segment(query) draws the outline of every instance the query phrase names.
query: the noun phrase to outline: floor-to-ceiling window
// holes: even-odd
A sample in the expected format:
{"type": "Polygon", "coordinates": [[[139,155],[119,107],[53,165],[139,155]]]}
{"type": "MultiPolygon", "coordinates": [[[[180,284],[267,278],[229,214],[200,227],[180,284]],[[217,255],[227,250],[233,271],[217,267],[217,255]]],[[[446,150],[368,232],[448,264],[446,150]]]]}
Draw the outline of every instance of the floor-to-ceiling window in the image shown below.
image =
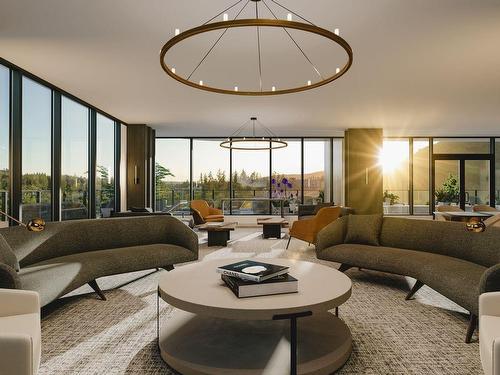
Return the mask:
{"type": "Polygon", "coordinates": [[[61,219],[63,220],[87,218],[89,205],[88,198],[88,156],[89,112],[88,108],[74,101],[63,96],[62,99],[62,119],[61,124],[62,128],[61,155],[61,219]]]}
{"type": "Polygon", "coordinates": [[[344,162],[343,143],[343,139],[338,138],[334,138],[332,141],[332,166],[331,170],[332,176],[332,201],[337,205],[344,205],[344,162]]]}
{"type": "Polygon", "coordinates": [[[272,150],[272,169],[271,192],[273,198],[281,198],[285,199],[285,212],[296,213],[299,205],[302,200],[302,176],[301,172],[302,156],[302,144],[300,139],[284,139],[288,143],[288,147],[272,150]]]}
{"type": "Polygon", "coordinates": [[[232,155],[233,164],[232,175],[232,182],[233,198],[250,198],[247,200],[234,200],[232,203],[232,214],[268,214],[271,208],[273,211],[278,210],[276,203],[271,204],[267,201],[253,199],[256,198],[269,198],[270,194],[270,154],[269,150],[250,151],[246,150],[233,150],[232,155]]]}
{"type": "MultiPolygon", "coordinates": [[[[190,211],[187,203],[190,199],[190,139],[166,139],[158,138],[156,141],[156,163],[155,167],[156,211],[164,211],[173,209],[175,211],[190,211]]],[[[208,156],[206,160],[211,160],[208,156]]]]}
{"type": "Polygon", "coordinates": [[[321,202],[331,202],[331,167],[332,157],[330,139],[304,139],[304,174],[303,178],[304,182],[304,204],[313,204],[321,202]]]}
{"type": "Polygon", "coordinates": [[[413,215],[429,215],[430,199],[430,183],[429,179],[430,169],[429,165],[430,161],[429,138],[413,138],[413,159],[412,157],[413,164],[412,168],[413,172],[412,182],[413,184],[413,215]]]}
{"type": "Polygon", "coordinates": [[[22,198],[20,216],[22,221],[26,221],[38,216],[50,222],[52,216],[51,207],[52,196],[51,187],[52,121],[52,90],[28,78],[23,77],[22,83],[22,198]]]}
{"type": "Polygon", "coordinates": [[[227,149],[220,147],[221,140],[215,139],[193,139],[193,198],[206,200],[213,203],[215,207],[222,208],[223,199],[229,198],[230,166],[230,153],[227,149]]]}
{"type": "Polygon", "coordinates": [[[98,113],[97,115],[96,128],[96,180],[95,193],[96,217],[108,216],[111,211],[114,207],[115,193],[115,172],[114,168],[115,162],[115,122],[111,119],[98,113]]]}
{"type": "Polygon", "coordinates": [[[500,210],[500,140],[498,137],[495,141],[495,164],[496,168],[495,173],[495,185],[496,183],[495,190],[495,207],[500,210]]]}
{"type": "MultiPolygon", "coordinates": [[[[7,213],[9,206],[9,181],[10,177],[9,168],[9,112],[10,102],[9,93],[10,81],[9,76],[10,72],[8,68],[0,65],[0,210],[7,213]]],[[[4,215],[0,215],[0,227],[8,225],[7,219],[4,215]]]]}
{"type": "Polygon", "coordinates": [[[394,214],[409,214],[409,194],[410,190],[409,181],[409,139],[385,139],[383,143],[383,148],[380,157],[380,162],[383,168],[384,213],[389,215],[394,214]]]}

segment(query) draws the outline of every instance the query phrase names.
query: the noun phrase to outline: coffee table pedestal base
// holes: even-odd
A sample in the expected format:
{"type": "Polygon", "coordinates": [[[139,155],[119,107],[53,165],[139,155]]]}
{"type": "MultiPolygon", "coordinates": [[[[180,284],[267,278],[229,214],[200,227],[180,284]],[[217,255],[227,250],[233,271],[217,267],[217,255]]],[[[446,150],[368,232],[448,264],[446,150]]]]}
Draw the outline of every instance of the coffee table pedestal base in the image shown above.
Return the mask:
{"type": "MultiPolygon", "coordinates": [[[[184,375],[209,374],[219,375],[242,374],[248,375],[257,374],[288,375],[290,371],[290,324],[288,320],[268,321],[244,321],[213,318],[176,310],[171,319],[162,322],[159,345],[162,358],[173,368],[184,375]]],[[[329,313],[324,313],[298,319],[298,374],[330,374],[342,366],[349,358],[352,348],[352,341],[349,329],[341,320],[329,313]]]]}

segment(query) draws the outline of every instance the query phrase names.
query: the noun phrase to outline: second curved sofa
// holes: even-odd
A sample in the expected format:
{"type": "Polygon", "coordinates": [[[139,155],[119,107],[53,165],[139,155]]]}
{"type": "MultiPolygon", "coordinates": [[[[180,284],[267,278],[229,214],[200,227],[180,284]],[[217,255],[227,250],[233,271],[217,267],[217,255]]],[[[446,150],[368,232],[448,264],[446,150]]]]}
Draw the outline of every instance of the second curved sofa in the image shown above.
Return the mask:
{"type": "MultiPolygon", "coordinates": [[[[340,270],[344,271],[352,267],[358,267],[413,277],[418,280],[406,298],[409,299],[422,285],[427,285],[463,307],[470,312],[470,322],[465,341],[469,343],[477,324],[479,294],[500,290],[500,228],[488,228],[484,233],[471,233],[466,231],[463,223],[384,217],[379,232],[379,246],[356,243],[345,243],[348,226],[351,215],[340,218],[323,229],[318,235],[316,250],[317,258],[341,263],[340,270]]],[[[373,229],[373,223],[365,221],[367,225],[366,232],[373,229]]],[[[381,220],[374,215],[373,220],[381,220]]]]}
{"type": "Polygon", "coordinates": [[[198,237],[193,231],[176,218],[169,216],[144,217],[86,220],[47,223],[45,231],[36,233],[27,231],[21,227],[13,227],[0,230],[0,255],[4,255],[3,263],[0,262],[0,287],[30,290],[37,291],[40,295],[41,307],[87,283],[91,286],[104,298],[95,280],[100,277],[155,268],[172,269],[174,264],[198,260],[198,237]]]}

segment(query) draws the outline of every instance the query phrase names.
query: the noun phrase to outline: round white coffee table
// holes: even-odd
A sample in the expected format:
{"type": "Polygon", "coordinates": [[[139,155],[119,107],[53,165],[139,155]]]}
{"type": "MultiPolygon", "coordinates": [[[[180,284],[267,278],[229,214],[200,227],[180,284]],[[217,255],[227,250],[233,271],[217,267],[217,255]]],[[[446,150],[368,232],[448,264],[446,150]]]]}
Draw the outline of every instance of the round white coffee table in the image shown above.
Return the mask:
{"type": "Polygon", "coordinates": [[[299,280],[299,293],[255,297],[239,299],[226,287],[215,268],[243,259],[223,259],[200,262],[180,267],[159,277],[158,295],[169,304],[178,308],[161,329],[158,321],[158,342],[162,358],[174,369],[185,375],[196,374],[246,374],[329,374],[341,367],[349,358],[352,348],[351,333],[343,321],[328,311],[341,305],[351,296],[352,282],[347,276],[333,268],[305,261],[266,258],[257,260],[291,267],[289,273],[299,280]]]}

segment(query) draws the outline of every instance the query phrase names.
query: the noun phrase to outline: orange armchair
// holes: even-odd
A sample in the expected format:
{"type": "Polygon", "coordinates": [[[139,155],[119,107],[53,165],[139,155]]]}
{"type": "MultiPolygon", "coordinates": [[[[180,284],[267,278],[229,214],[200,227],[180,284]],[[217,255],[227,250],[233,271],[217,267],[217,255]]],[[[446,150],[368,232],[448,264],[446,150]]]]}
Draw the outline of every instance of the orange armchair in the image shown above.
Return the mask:
{"type": "Polygon", "coordinates": [[[341,207],[337,206],[332,206],[330,207],[325,207],[319,210],[313,218],[295,221],[292,226],[289,233],[289,239],[286,248],[288,249],[292,237],[311,243],[316,243],[316,238],[319,231],[339,217],[341,213],[341,207]]]}
{"type": "Polygon", "coordinates": [[[193,212],[193,216],[197,216],[204,222],[198,223],[194,224],[203,224],[207,222],[224,222],[224,216],[222,210],[211,207],[208,204],[205,200],[194,200],[190,202],[190,206],[193,212]]]}

